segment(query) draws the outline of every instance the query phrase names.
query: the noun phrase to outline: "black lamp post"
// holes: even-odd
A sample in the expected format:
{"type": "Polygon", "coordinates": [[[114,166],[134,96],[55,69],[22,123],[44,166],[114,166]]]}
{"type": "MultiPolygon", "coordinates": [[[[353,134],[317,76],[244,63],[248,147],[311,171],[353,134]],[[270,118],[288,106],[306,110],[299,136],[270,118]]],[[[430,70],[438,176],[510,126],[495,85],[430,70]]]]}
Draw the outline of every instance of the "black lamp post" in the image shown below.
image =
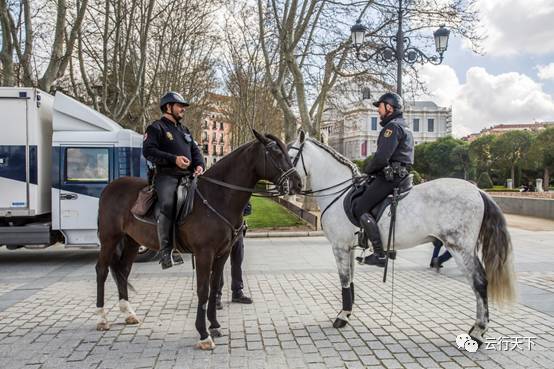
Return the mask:
{"type": "Polygon", "coordinates": [[[402,0],[399,0],[398,15],[398,26],[397,35],[389,37],[388,44],[378,45],[371,54],[361,50],[365,43],[365,35],[368,29],[361,24],[361,19],[357,20],[355,25],[351,26],[351,35],[352,41],[356,50],[356,58],[362,62],[366,62],[373,59],[379,62],[389,63],[393,61],[397,61],[397,93],[402,96],[402,65],[404,61],[409,64],[422,63],[420,64],[431,63],[437,65],[442,63],[443,59],[443,53],[447,50],[449,35],[450,31],[442,25],[433,33],[435,41],[436,50],[439,55],[429,56],[425,55],[422,51],[415,47],[410,45],[410,38],[405,36],[402,28],[403,16],[402,0]]]}

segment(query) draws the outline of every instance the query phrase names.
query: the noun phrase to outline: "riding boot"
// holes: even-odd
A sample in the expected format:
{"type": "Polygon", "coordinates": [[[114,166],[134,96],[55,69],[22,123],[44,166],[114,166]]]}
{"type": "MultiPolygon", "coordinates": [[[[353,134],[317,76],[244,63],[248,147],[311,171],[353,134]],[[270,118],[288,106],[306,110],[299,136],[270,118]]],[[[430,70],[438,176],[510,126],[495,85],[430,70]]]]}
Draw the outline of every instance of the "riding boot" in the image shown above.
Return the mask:
{"type": "Polygon", "coordinates": [[[369,239],[372,244],[374,252],[363,260],[364,263],[370,265],[375,265],[380,267],[384,267],[386,263],[385,255],[378,226],[375,220],[370,213],[363,213],[360,218],[360,223],[363,228],[365,233],[369,239]]]}
{"type": "MultiPolygon", "coordinates": [[[[173,260],[172,256],[173,250],[171,228],[172,230],[172,220],[168,217],[162,213],[160,213],[158,219],[157,225],[158,237],[160,245],[160,262],[162,269],[166,269],[172,267],[175,263],[179,263],[178,260],[173,260]]],[[[181,258],[180,263],[183,262],[181,258]]]]}

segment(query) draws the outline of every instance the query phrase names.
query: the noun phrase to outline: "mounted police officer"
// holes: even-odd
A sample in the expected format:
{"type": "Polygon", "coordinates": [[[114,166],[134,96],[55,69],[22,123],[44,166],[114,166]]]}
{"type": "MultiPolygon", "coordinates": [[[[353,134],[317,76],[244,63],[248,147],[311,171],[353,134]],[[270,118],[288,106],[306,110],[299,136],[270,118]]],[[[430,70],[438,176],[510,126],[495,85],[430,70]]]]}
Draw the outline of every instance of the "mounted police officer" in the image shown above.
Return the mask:
{"type": "Polygon", "coordinates": [[[363,170],[372,178],[363,194],[357,199],[353,211],[373,246],[373,253],[363,260],[366,264],[384,267],[386,261],[378,226],[370,211],[374,207],[385,199],[409,173],[414,160],[414,143],[412,133],[403,117],[401,97],[395,93],[389,92],[382,95],[373,105],[378,108],[378,113],[381,120],[379,124],[383,127],[379,135],[377,143],[377,149],[372,159],[363,170]]]}
{"type": "Polygon", "coordinates": [[[143,150],[144,157],[156,166],[154,185],[160,208],[160,212],[157,222],[157,228],[160,247],[160,261],[162,270],[184,262],[179,255],[172,257],[173,245],[173,234],[172,229],[175,222],[175,214],[176,190],[181,177],[202,174],[205,166],[202,154],[187,128],[179,122],[184,117],[185,108],[191,104],[178,93],[174,92],[167,92],[160,100],[160,108],[163,116],[148,126],[144,135],[143,150]]]}

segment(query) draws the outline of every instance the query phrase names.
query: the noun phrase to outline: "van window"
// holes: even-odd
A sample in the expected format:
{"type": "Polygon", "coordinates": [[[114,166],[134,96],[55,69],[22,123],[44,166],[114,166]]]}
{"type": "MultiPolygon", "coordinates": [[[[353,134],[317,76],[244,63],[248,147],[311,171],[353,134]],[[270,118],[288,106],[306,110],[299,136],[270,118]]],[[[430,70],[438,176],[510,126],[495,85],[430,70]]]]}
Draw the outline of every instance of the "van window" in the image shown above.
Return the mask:
{"type": "Polygon", "coordinates": [[[65,181],[70,182],[100,182],[109,183],[109,148],[66,148],[66,170],[65,181]]]}

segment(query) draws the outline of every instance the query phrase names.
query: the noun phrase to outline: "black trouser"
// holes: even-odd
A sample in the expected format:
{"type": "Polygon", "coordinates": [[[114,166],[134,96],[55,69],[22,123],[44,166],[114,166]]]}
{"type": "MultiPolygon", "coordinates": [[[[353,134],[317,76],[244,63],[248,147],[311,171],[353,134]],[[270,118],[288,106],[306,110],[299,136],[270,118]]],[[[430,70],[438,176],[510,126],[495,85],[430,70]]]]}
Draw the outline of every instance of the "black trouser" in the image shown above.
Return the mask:
{"type": "MultiPolygon", "coordinates": [[[[242,264],[244,257],[244,247],[243,236],[242,231],[232,248],[230,255],[231,267],[231,276],[232,280],[231,285],[231,289],[234,295],[239,295],[243,288],[242,269],[242,264]]],[[[222,289],[224,284],[224,278],[222,273],[220,281],[220,287],[217,292],[217,296],[221,297],[222,293],[222,289]]]]}
{"type": "Polygon", "coordinates": [[[389,182],[379,173],[368,185],[364,193],[355,199],[353,209],[353,213],[356,219],[360,219],[361,215],[365,213],[369,213],[372,209],[386,198],[389,194],[393,193],[394,188],[398,185],[398,181],[389,182]]]}
{"type": "Polygon", "coordinates": [[[180,176],[171,175],[165,174],[156,174],[154,181],[154,188],[156,192],[157,198],[160,208],[160,212],[173,221],[174,221],[175,217],[175,206],[176,190],[179,182],[180,176]]]}

